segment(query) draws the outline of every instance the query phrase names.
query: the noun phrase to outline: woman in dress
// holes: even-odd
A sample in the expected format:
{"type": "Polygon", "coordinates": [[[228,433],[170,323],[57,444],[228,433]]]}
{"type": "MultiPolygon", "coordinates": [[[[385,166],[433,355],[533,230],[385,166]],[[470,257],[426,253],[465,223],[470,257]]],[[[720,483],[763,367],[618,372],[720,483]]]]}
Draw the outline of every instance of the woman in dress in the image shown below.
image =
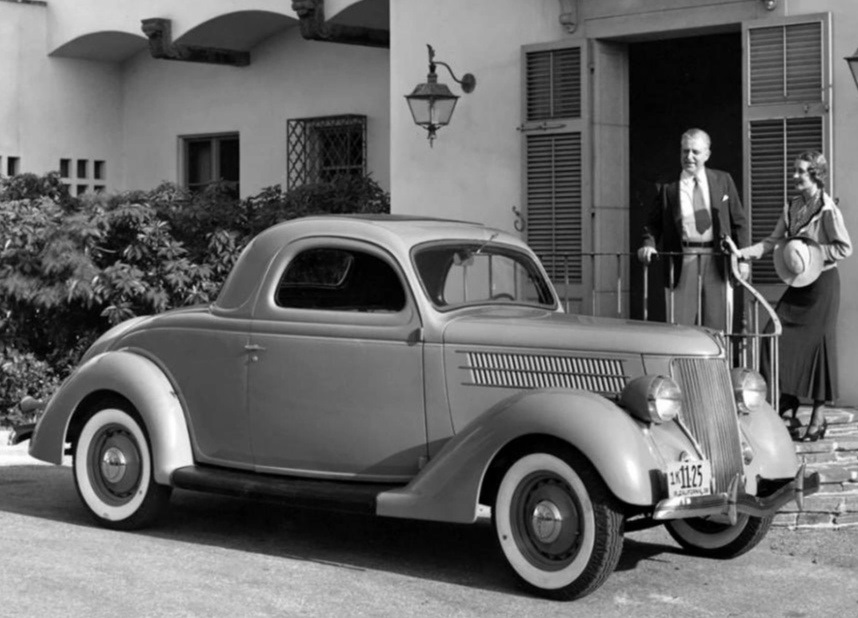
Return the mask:
{"type": "Polygon", "coordinates": [[[804,238],[819,245],[823,261],[822,273],[808,285],[787,288],[775,308],[784,329],[779,344],[781,398],[778,410],[783,417],[790,411],[793,422],[799,425],[796,416],[801,397],[813,401],[812,415],[804,434],[793,433],[805,441],[815,441],[824,437],[827,425],[823,410],[824,402],[837,399],[836,335],[835,330],[840,298],[840,280],[836,263],[852,253],[852,245],[839,208],[824,190],[828,167],[824,155],[815,151],[805,151],[795,159],[793,176],[795,187],[799,194],[786,204],[772,234],[761,241],[739,251],[743,259],[758,259],[773,249],[778,243],[793,238],[804,238]]]}

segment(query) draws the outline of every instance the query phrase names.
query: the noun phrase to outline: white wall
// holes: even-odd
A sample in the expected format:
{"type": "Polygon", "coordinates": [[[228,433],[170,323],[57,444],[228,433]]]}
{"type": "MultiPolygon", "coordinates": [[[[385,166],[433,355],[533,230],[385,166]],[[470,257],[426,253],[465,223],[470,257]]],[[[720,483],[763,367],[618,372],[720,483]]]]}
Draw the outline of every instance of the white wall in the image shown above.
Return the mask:
{"type": "MultiPolygon", "coordinates": [[[[100,33],[102,25],[92,17],[104,8],[105,27],[139,31],[139,13],[145,3],[126,0],[106,9],[100,0],[87,0],[85,19],[70,11],[68,0],[45,6],[0,2],[0,84],[0,156],[20,156],[22,172],[42,173],[59,168],[60,158],[106,160],[107,190],[150,189],[163,181],[179,182],[179,135],[228,132],[240,133],[242,195],[248,196],[267,186],[285,183],[287,119],[353,113],[368,117],[368,170],[385,190],[390,187],[389,52],[385,49],[305,41],[295,26],[264,40],[251,50],[251,65],[243,68],[152,59],[147,49],[121,63],[48,56],[52,27],[68,18],[77,36],[86,36],[84,25],[100,33]]],[[[234,10],[242,6],[240,2],[223,0],[214,4],[234,10]]],[[[184,19],[195,26],[200,23],[187,14],[184,19]]]]}
{"type": "MultiPolygon", "coordinates": [[[[0,65],[0,156],[8,156],[19,156],[21,161],[20,171],[40,173],[58,169],[60,158],[118,161],[121,150],[121,107],[120,68],[106,63],[47,57],[45,47],[47,7],[0,2],[0,55],[4,60],[0,65]]],[[[112,176],[114,169],[108,165],[107,174],[112,176]]]]}
{"type": "Polygon", "coordinates": [[[388,50],[305,41],[294,27],[284,34],[272,37],[253,49],[251,66],[243,68],[154,60],[144,51],[127,62],[124,71],[124,117],[126,186],[130,188],[151,187],[163,180],[178,180],[178,135],[235,132],[240,134],[242,194],[257,193],[264,186],[285,183],[286,149],[286,124],[288,119],[354,113],[368,116],[368,166],[374,178],[385,188],[389,187],[388,50]]]}
{"type": "Polygon", "coordinates": [[[392,209],[398,213],[412,213],[485,222],[514,232],[513,205],[521,207],[520,156],[521,135],[516,129],[520,123],[520,45],[558,39],[564,32],[558,21],[557,1],[522,2],[518,0],[472,0],[466,3],[449,0],[396,0],[391,2],[391,119],[393,142],[391,147],[392,209]],[[427,43],[434,46],[437,60],[448,62],[460,80],[463,73],[472,72],[478,81],[474,93],[464,94],[442,66],[438,67],[439,82],[446,83],[455,94],[461,95],[450,125],[439,130],[433,148],[429,146],[425,132],[414,124],[404,96],[427,77],[428,67],[427,43]]]}

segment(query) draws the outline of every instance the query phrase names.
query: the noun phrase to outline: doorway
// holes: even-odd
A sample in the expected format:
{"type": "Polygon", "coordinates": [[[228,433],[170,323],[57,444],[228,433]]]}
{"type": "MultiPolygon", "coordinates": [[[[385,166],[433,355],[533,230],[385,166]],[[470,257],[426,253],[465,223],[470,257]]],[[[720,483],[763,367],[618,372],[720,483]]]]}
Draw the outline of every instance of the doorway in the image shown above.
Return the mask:
{"type": "MultiPolygon", "coordinates": [[[[706,131],[712,139],[711,156],[707,165],[731,173],[741,196],[743,190],[742,91],[742,58],[741,31],[628,44],[629,74],[629,163],[630,168],[629,199],[629,251],[636,252],[640,245],[644,224],[656,194],[656,185],[677,178],[680,172],[680,137],[687,128],[697,127],[706,131]]],[[[665,320],[662,269],[658,266],[649,269],[649,320],[665,320]]],[[[630,311],[633,318],[641,318],[643,314],[643,292],[642,267],[632,258],[630,311]]]]}

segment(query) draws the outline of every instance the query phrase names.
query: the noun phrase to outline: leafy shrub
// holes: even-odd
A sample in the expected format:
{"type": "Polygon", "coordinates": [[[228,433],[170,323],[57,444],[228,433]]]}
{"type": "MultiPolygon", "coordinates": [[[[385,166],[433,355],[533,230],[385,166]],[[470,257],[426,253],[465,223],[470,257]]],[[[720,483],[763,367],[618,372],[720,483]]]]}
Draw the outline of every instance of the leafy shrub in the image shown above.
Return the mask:
{"type": "Polygon", "coordinates": [[[71,197],[57,174],[40,177],[30,174],[0,179],[0,347],[3,363],[0,424],[23,394],[46,394],[77,362],[83,352],[107,328],[133,316],[155,313],[182,306],[212,302],[244,246],[254,234],[280,221],[314,213],[389,212],[389,196],[369,177],[346,177],[285,192],[279,187],[268,187],[257,195],[239,202],[228,185],[216,184],[195,194],[165,182],[151,191],[134,191],[113,195],[88,195],[81,199],[71,197]]]}
{"type": "Polygon", "coordinates": [[[0,350],[0,421],[11,423],[32,422],[35,418],[27,418],[16,405],[27,395],[39,399],[43,399],[50,395],[59,385],[59,378],[49,364],[44,361],[38,360],[32,353],[23,353],[17,350],[3,346],[0,350]]]}

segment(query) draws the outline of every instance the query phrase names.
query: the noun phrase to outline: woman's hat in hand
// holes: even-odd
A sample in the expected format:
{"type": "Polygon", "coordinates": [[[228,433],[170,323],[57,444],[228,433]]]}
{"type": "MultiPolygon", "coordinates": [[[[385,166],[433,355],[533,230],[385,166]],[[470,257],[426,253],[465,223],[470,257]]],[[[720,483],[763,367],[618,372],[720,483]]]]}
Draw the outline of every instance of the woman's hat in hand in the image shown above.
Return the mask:
{"type": "Polygon", "coordinates": [[[776,272],[783,282],[792,287],[804,287],[809,285],[817,279],[822,271],[824,259],[821,247],[816,241],[805,237],[795,237],[780,240],[774,248],[773,260],[776,272]]]}

